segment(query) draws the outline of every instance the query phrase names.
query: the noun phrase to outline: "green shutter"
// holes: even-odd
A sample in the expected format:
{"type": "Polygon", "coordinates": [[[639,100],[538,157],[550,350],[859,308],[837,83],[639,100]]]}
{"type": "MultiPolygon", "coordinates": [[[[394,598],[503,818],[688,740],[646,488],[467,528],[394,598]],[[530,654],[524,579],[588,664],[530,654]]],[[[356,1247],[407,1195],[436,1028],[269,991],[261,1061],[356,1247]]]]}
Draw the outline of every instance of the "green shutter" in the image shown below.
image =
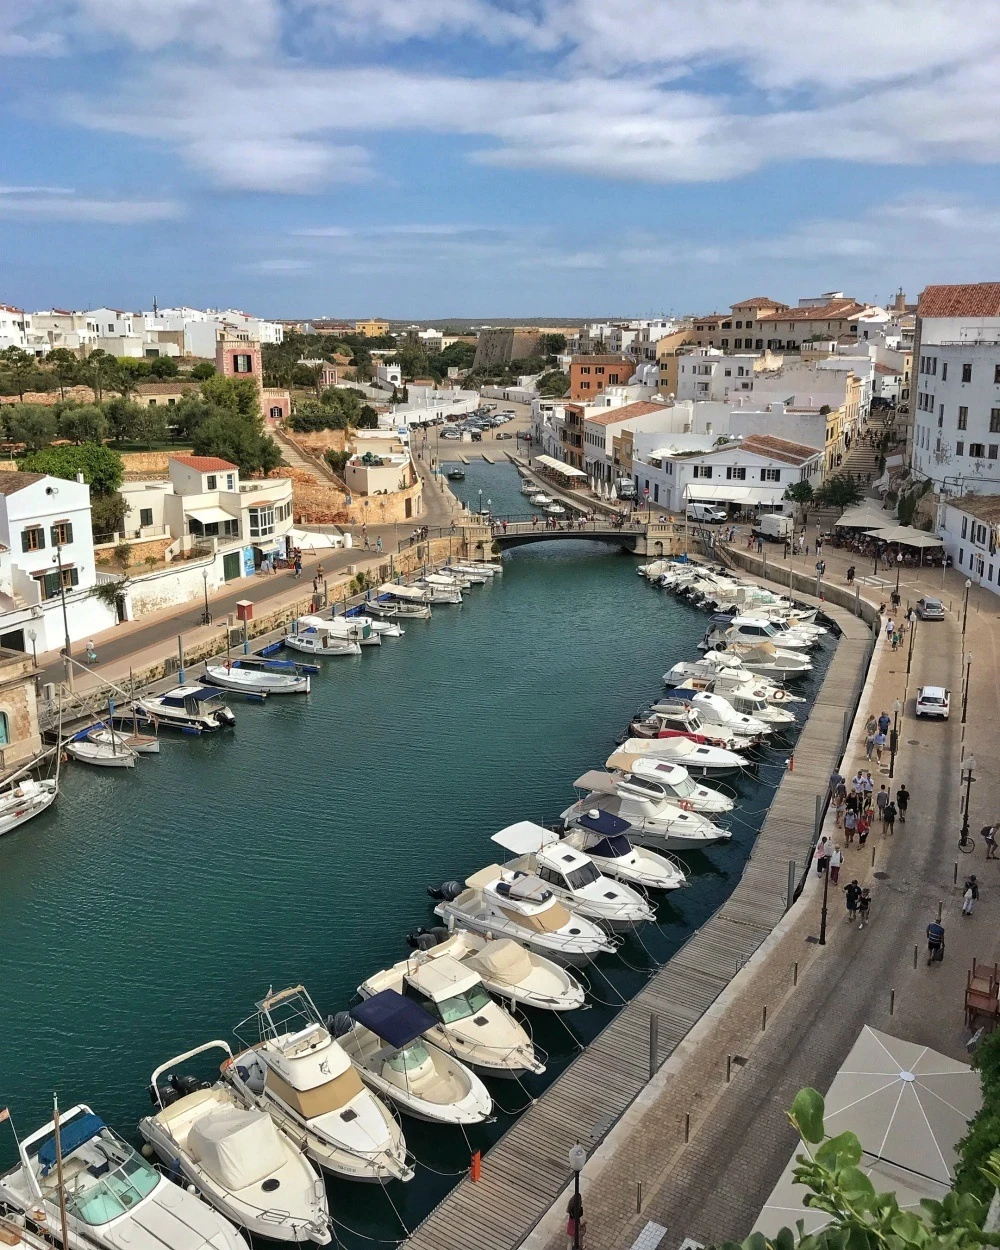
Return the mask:
{"type": "Polygon", "coordinates": [[[65,527],[66,535],[65,544],[71,544],[73,541],[73,527],[71,522],[66,522],[65,527]]]}
{"type": "Polygon", "coordinates": [[[31,550],[29,539],[29,531],[26,529],[22,531],[22,551],[27,552],[31,550]]]}

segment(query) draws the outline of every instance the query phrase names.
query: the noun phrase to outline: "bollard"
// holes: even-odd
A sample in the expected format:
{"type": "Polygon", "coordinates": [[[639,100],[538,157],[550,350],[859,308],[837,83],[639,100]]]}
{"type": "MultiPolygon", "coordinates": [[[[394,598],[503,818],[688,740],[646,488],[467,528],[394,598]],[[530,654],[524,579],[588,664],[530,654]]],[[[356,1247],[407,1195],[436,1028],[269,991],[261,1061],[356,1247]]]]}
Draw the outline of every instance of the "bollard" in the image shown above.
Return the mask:
{"type": "Polygon", "coordinates": [[[685,1143],[688,1143],[690,1139],[690,1113],[686,1113],[685,1118],[685,1143]]]}
{"type": "Polygon", "coordinates": [[[873,841],[872,854],[872,868],[876,867],[875,866],[876,860],[876,847],[873,841]]]}
{"type": "Polygon", "coordinates": [[[795,962],[793,970],[793,987],[797,986],[798,970],[798,962],[795,962]]]}
{"type": "Polygon", "coordinates": [[[658,1064],[658,1035],[659,1017],[657,1013],[650,1013],[649,1036],[649,1071],[650,1079],[652,1079],[656,1072],[658,1064]]]}
{"type": "Polygon", "coordinates": [[[762,1009],[762,1014],[761,1031],[766,1031],[767,1015],[767,1009],[766,1004],[762,1009]]]}
{"type": "Polygon", "coordinates": [[[470,1171],[470,1177],[473,1182],[479,1182],[481,1175],[481,1164],[482,1158],[480,1150],[476,1150],[471,1156],[470,1171]]]}
{"type": "Polygon", "coordinates": [[[640,1180],[636,1185],[636,1214],[640,1214],[642,1207],[642,1183],[640,1180]]]}
{"type": "Polygon", "coordinates": [[[890,1016],[894,1015],[895,989],[893,988],[890,994],[890,1016]]]}
{"type": "Polygon", "coordinates": [[[913,965],[916,970],[918,960],[918,945],[914,944],[913,961],[913,965]]]}
{"type": "Polygon", "coordinates": [[[732,1060],[731,1055],[727,1055],[727,1059],[726,1080],[728,1084],[731,1080],[731,1072],[732,1060]]]}
{"type": "Polygon", "coordinates": [[[938,907],[938,911],[937,920],[939,924],[941,923],[943,907],[943,903],[939,900],[938,907]]]}
{"type": "Polygon", "coordinates": [[[789,773],[794,772],[794,754],[791,754],[786,762],[789,773]]]}
{"type": "Polygon", "coordinates": [[[958,862],[954,862],[954,870],[953,883],[957,885],[958,871],[959,866],[958,862]]]}

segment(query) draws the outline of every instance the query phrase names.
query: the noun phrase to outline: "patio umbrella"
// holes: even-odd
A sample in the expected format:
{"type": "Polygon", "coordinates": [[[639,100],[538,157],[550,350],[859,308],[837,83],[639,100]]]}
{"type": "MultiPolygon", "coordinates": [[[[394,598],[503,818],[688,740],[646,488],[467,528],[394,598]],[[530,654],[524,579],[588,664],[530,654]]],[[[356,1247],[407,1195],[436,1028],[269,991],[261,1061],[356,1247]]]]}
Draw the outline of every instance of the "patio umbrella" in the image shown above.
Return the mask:
{"type": "Polygon", "coordinates": [[[867,529],[885,525],[891,522],[892,518],[886,513],[881,511],[873,505],[861,505],[846,509],[835,523],[835,527],[843,527],[867,529]]]}
{"type": "Polygon", "coordinates": [[[909,526],[895,525],[897,526],[871,528],[865,531],[867,536],[874,536],[888,543],[907,545],[920,549],[934,548],[944,546],[941,538],[909,526]]]}

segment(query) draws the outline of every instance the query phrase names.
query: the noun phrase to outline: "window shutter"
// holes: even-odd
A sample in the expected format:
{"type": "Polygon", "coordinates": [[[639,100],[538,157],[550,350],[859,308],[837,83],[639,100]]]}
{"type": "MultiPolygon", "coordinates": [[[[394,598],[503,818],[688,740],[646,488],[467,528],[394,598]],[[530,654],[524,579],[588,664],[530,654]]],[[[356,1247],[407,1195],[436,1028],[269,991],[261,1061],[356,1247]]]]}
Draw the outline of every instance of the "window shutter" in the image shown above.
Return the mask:
{"type": "Polygon", "coordinates": [[[26,529],[22,531],[22,551],[27,553],[30,549],[29,531],[26,529]]]}
{"type": "Polygon", "coordinates": [[[58,543],[58,527],[54,525],[50,527],[50,541],[52,546],[56,546],[58,543]]]}
{"type": "Polygon", "coordinates": [[[71,585],[75,587],[79,584],[79,574],[78,569],[74,568],[70,571],[71,581],[71,585]]]}

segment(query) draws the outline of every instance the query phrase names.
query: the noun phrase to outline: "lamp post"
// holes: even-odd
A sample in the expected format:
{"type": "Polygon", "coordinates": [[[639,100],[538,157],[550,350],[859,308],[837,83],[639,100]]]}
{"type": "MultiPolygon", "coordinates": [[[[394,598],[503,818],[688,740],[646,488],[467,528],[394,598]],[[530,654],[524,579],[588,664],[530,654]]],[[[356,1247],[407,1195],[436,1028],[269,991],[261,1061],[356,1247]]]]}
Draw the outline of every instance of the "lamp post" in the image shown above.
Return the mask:
{"type": "Polygon", "coordinates": [[[830,871],[830,849],[828,848],[824,878],[824,883],[820,933],[818,940],[819,945],[826,945],[826,935],[828,908],[828,894],[830,871]]]}
{"type": "Polygon", "coordinates": [[[211,623],[211,618],[209,610],[208,587],[208,571],[206,567],[203,571],[204,602],[203,624],[207,625],[211,623]]]}
{"type": "Polygon", "coordinates": [[[910,635],[908,648],[907,665],[907,676],[910,675],[913,651],[914,640],[917,627],[918,618],[915,612],[910,627],[910,635]]]}
{"type": "Polygon", "coordinates": [[[898,600],[901,568],[903,563],[903,556],[899,551],[896,558],[897,566],[895,592],[898,600]]]}
{"type": "Polygon", "coordinates": [[[482,508],[482,501],[483,493],[482,489],[478,489],[479,506],[478,510],[481,518],[483,509],[482,508]]]}
{"type": "Polygon", "coordinates": [[[27,635],[31,642],[32,647],[33,661],[36,668],[37,666],[37,649],[36,645],[37,641],[37,632],[32,628],[27,631],[27,635]]]}
{"type": "Polygon", "coordinates": [[[960,841],[959,845],[964,851],[969,845],[969,811],[971,784],[974,780],[974,771],[976,763],[974,757],[970,755],[961,762],[961,779],[965,785],[964,807],[960,841]]]}
{"type": "Polygon", "coordinates": [[[966,632],[967,617],[970,591],[972,584],[972,580],[967,578],[965,582],[965,590],[962,625],[962,634],[963,640],[966,632]]]}
{"type": "Polygon", "coordinates": [[[894,775],[894,762],[898,747],[898,724],[899,716],[902,711],[902,705],[900,700],[896,699],[894,705],[894,714],[893,727],[891,732],[890,747],[890,759],[889,774],[890,780],[894,775]]]}
{"type": "MultiPolygon", "coordinates": [[[[72,663],[70,634],[68,624],[68,616],[63,578],[63,567],[61,553],[62,546],[58,526],[53,526],[56,542],[56,556],[52,559],[57,566],[64,630],[64,667],[67,687],[70,691],[74,691],[74,680],[72,663]]],[[[53,498],[59,493],[58,488],[49,485],[44,493],[53,498]]]]}
{"type": "Polygon", "coordinates": [[[577,1142],[570,1149],[568,1155],[569,1164],[574,1174],[574,1192],[568,1207],[568,1214],[573,1222],[573,1250],[581,1250],[581,1224],[583,1213],[583,1205],[580,1190],[580,1175],[587,1160],[587,1151],[577,1142]]]}
{"type": "Polygon", "coordinates": [[[970,681],[971,671],[972,655],[970,651],[965,658],[965,668],[963,686],[961,723],[965,725],[967,718],[967,707],[970,681]]]}

